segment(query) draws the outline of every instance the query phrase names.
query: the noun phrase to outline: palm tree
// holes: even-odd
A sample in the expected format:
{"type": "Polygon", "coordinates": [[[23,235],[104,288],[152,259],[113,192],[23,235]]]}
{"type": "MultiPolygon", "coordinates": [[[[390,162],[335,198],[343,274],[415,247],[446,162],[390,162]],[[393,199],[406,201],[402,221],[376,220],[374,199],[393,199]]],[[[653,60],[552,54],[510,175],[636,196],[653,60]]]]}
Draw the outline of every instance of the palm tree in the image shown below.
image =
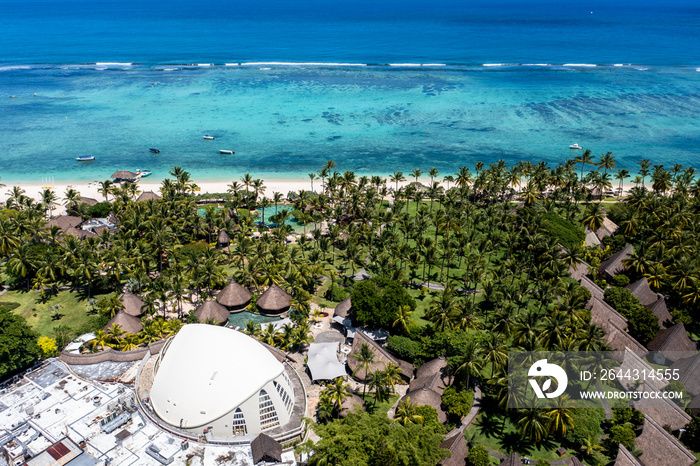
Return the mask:
{"type": "Polygon", "coordinates": [[[414,326],[415,324],[411,317],[412,313],[411,307],[408,305],[401,305],[398,310],[397,319],[393,322],[392,327],[395,328],[400,328],[407,334],[411,334],[411,326],[414,326]]]}
{"type": "Polygon", "coordinates": [[[308,175],[311,181],[311,191],[314,192],[313,183],[313,182],[316,178],[316,174],[314,173],[309,173],[308,175]]]}
{"type": "Polygon", "coordinates": [[[556,406],[545,413],[545,415],[548,419],[547,428],[550,433],[554,433],[564,437],[570,430],[574,429],[574,422],[571,409],[566,407],[566,405],[569,400],[569,396],[565,394],[555,400],[556,406]]]}
{"type": "Polygon", "coordinates": [[[51,218],[51,213],[55,204],[58,199],[57,195],[56,195],[52,189],[46,189],[41,192],[42,203],[48,218],[51,218]]]}
{"type": "Polygon", "coordinates": [[[603,168],[605,174],[609,170],[616,168],[616,164],[612,152],[608,151],[607,153],[602,155],[600,161],[597,165],[599,168],[603,168]]]}
{"type": "Polygon", "coordinates": [[[595,164],[593,155],[592,157],[591,154],[591,150],[589,149],[585,149],[580,157],[578,157],[574,160],[578,163],[581,163],[581,179],[583,179],[583,175],[584,165],[589,164],[595,164]]]}
{"type": "Polygon", "coordinates": [[[358,365],[351,375],[355,376],[358,371],[362,368],[364,375],[363,380],[364,378],[363,399],[366,393],[367,380],[369,379],[370,370],[372,365],[375,361],[375,354],[373,349],[366,343],[362,343],[360,346],[360,351],[351,354],[350,357],[358,361],[358,365]]]}
{"type": "Polygon", "coordinates": [[[333,384],[327,386],[326,389],[329,399],[333,402],[336,412],[339,414],[342,408],[342,404],[347,398],[351,396],[350,388],[350,384],[345,382],[342,377],[339,377],[334,380],[333,384]]]}
{"type": "Polygon", "coordinates": [[[617,171],[615,175],[615,179],[619,180],[618,193],[618,198],[619,198],[623,191],[623,186],[624,180],[628,175],[629,177],[629,173],[627,170],[621,169],[617,171]]]}
{"type": "Polygon", "coordinates": [[[409,424],[423,424],[424,418],[416,413],[417,404],[411,402],[409,395],[406,400],[401,402],[396,409],[393,422],[397,422],[405,426],[409,424]]]}
{"type": "Polygon", "coordinates": [[[390,180],[391,182],[395,182],[395,196],[397,192],[398,194],[398,183],[403,181],[406,179],[401,171],[398,171],[393,173],[394,174],[390,176],[390,180]]]}
{"type": "Polygon", "coordinates": [[[516,425],[520,430],[523,436],[537,443],[541,442],[548,437],[549,433],[547,426],[549,419],[542,410],[534,409],[527,409],[520,411],[516,425]]]}
{"type": "Polygon", "coordinates": [[[645,179],[649,174],[649,168],[651,167],[651,163],[648,159],[643,159],[638,162],[638,163],[640,167],[639,174],[642,178],[642,188],[644,188],[645,184],[645,179]]]}
{"type": "Polygon", "coordinates": [[[604,212],[599,203],[592,203],[587,206],[584,213],[584,217],[581,223],[588,228],[594,232],[601,228],[605,217],[604,212]]]}
{"type": "Polygon", "coordinates": [[[99,182],[100,186],[100,188],[98,188],[98,193],[102,194],[105,198],[105,202],[109,201],[108,200],[108,196],[111,192],[114,185],[114,183],[110,180],[107,180],[99,182]]]}

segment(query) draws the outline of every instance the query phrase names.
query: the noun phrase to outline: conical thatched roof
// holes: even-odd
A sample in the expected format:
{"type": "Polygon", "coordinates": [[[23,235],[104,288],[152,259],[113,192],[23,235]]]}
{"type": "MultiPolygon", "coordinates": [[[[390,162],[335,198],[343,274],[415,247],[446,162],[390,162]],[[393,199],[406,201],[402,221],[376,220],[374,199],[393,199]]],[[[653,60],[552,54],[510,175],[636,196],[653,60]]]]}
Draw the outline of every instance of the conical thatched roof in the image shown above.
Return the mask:
{"type": "Polygon", "coordinates": [[[230,242],[230,236],[223,230],[221,230],[218,235],[218,239],[217,240],[218,244],[225,246],[229,244],[230,242]]]}
{"type": "Polygon", "coordinates": [[[250,301],[252,296],[249,290],[233,280],[215,297],[218,303],[231,309],[232,310],[242,311],[250,301]]]}
{"type": "Polygon", "coordinates": [[[364,408],[365,403],[362,398],[355,394],[351,394],[342,402],[341,407],[341,413],[340,411],[341,416],[345,416],[353,411],[355,405],[359,405],[364,408]]]}
{"type": "Polygon", "coordinates": [[[140,319],[125,313],[124,311],[119,311],[107,324],[104,328],[105,331],[107,331],[115,324],[119,325],[121,329],[128,333],[135,334],[141,331],[143,327],[140,319]]]}
{"type": "Polygon", "coordinates": [[[511,455],[503,460],[500,464],[500,466],[523,466],[523,463],[517,453],[511,453],[511,455]]]}
{"type": "Polygon", "coordinates": [[[348,317],[352,305],[350,297],[349,295],[347,298],[338,304],[335,308],[334,312],[334,316],[339,316],[344,318],[348,317]]]}
{"type": "Polygon", "coordinates": [[[160,199],[160,196],[155,193],[156,192],[150,191],[143,191],[136,200],[136,202],[141,202],[151,200],[156,200],[160,199]]]}
{"type": "Polygon", "coordinates": [[[289,308],[291,301],[291,296],[275,284],[273,284],[262,294],[261,294],[257,301],[257,305],[260,310],[265,313],[269,313],[278,314],[285,311],[289,308]]]}
{"type": "Polygon", "coordinates": [[[136,317],[140,317],[143,313],[142,307],[144,306],[143,300],[139,297],[128,291],[127,291],[121,296],[121,301],[124,306],[124,312],[129,315],[136,317]]]}
{"type": "Polygon", "coordinates": [[[208,300],[197,308],[194,314],[200,322],[205,322],[210,319],[220,324],[226,322],[229,316],[229,311],[225,307],[213,300],[208,300]]]}

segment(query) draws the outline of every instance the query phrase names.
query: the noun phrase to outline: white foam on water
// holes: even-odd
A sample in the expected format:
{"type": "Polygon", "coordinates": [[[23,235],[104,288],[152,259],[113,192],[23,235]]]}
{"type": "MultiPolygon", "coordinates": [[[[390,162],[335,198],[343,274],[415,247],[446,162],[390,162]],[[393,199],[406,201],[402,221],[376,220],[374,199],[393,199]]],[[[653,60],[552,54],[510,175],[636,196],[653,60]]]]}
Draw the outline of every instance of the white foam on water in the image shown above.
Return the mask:
{"type": "Polygon", "coordinates": [[[94,64],[97,66],[133,66],[133,63],[112,62],[111,62],[98,62],[94,64]]]}
{"type": "Polygon", "coordinates": [[[225,63],[225,66],[239,66],[239,63],[225,63]]]}
{"type": "Polygon", "coordinates": [[[240,66],[368,66],[365,64],[359,63],[355,63],[315,62],[245,62],[240,64],[240,66]]]}
{"type": "Polygon", "coordinates": [[[203,67],[209,67],[213,65],[210,63],[197,63],[196,66],[203,67]]]}
{"type": "Polygon", "coordinates": [[[31,67],[27,65],[18,65],[14,66],[4,66],[0,67],[0,71],[22,70],[30,69],[31,67]]]}
{"type": "Polygon", "coordinates": [[[419,63],[389,63],[391,64],[387,64],[391,67],[419,67],[422,65],[419,63]]]}
{"type": "Polygon", "coordinates": [[[547,67],[552,66],[551,64],[543,63],[535,63],[531,64],[523,64],[523,66],[530,66],[547,67]]]}
{"type": "Polygon", "coordinates": [[[566,63],[568,64],[564,64],[561,66],[572,67],[594,67],[598,66],[596,64],[576,63],[566,63]]]}
{"type": "Polygon", "coordinates": [[[446,66],[446,64],[440,63],[424,63],[426,64],[422,64],[422,66],[429,67],[439,67],[446,66]]]}
{"type": "Polygon", "coordinates": [[[485,63],[481,66],[488,67],[495,67],[504,66],[504,64],[502,63],[485,63]]]}

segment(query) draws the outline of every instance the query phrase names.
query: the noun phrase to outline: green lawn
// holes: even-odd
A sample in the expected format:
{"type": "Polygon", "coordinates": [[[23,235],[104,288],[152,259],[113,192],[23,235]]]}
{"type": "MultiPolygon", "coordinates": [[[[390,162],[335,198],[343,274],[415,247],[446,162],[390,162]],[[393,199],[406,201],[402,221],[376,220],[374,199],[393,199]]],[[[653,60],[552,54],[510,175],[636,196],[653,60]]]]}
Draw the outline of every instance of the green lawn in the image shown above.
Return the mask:
{"type": "MultiPolygon", "coordinates": [[[[380,413],[383,415],[387,415],[388,411],[395,404],[399,397],[398,395],[390,395],[388,402],[381,402],[376,405],[376,413],[380,413]]],[[[361,393],[359,393],[358,396],[364,399],[366,408],[373,408],[375,401],[373,396],[369,392],[363,397],[361,393]]]]}
{"type": "MultiPolygon", "coordinates": [[[[0,297],[0,305],[13,302],[21,305],[12,311],[24,317],[29,325],[42,336],[54,336],[53,328],[63,324],[75,330],[89,319],[87,303],[87,298],[83,293],[72,291],[61,291],[43,303],[40,295],[37,291],[8,291],[0,297]],[[59,305],[58,318],[54,317],[53,305],[59,305]]],[[[98,295],[92,297],[99,299],[107,295],[98,295]]]]}
{"type": "MultiPolygon", "coordinates": [[[[488,449],[506,456],[514,452],[521,456],[527,456],[532,459],[552,461],[561,459],[555,451],[561,446],[559,442],[549,440],[544,442],[540,445],[536,445],[521,438],[520,434],[510,420],[499,413],[489,413],[482,411],[465,433],[465,437],[471,438],[473,443],[482,445],[488,449]]],[[[568,451],[565,457],[571,456],[576,452],[568,451]]]]}

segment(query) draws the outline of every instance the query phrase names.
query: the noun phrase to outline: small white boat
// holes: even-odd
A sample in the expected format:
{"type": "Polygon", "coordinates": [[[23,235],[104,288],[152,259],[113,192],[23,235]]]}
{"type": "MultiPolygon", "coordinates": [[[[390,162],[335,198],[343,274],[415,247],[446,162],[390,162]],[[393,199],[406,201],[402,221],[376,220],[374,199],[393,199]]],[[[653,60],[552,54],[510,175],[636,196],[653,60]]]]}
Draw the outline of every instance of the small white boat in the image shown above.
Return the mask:
{"type": "Polygon", "coordinates": [[[581,146],[576,143],[571,145],[568,147],[571,149],[579,150],[582,149],[582,146],[581,146]]]}
{"type": "Polygon", "coordinates": [[[212,136],[206,135],[202,137],[204,138],[202,139],[208,140],[212,140],[216,139],[212,136]]]}
{"type": "Polygon", "coordinates": [[[222,154],[226,154],[230,155],[235,154],[235,152],[231,150],[219,150],[219,153],[222,154]]]}
{"type": "Polygon", "coordinates": [[[152,172],[149,170],[137,170],[136,174],[141,177],[143,178],[144,177],[150,176],[152,172]]]}
{"type": "Polygon", "coordinates": [[[78,161],[91,161],[95,160],[95,157],[91,155],[81,155],[83,156],[79,156],[75,159],[78,161]]]}

